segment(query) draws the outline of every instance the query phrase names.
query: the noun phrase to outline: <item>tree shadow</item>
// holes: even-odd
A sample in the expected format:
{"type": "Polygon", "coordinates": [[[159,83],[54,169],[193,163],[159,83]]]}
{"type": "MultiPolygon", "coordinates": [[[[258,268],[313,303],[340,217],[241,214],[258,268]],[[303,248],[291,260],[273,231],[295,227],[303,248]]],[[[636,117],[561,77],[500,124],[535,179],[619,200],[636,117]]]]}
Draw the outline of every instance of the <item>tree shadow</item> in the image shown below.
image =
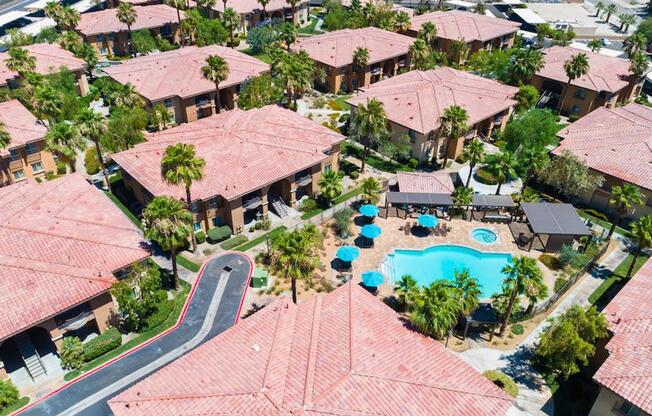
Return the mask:
{"type": "Polygon", "coordinates": [[[521,345],[514,353],[500,357],[506,361],[506,365],[499,369],[517,382],[526,386],[530,389],[541,390],[546,383],[532,365],[531,360],[534,354],[534,347],[521,345]]]}

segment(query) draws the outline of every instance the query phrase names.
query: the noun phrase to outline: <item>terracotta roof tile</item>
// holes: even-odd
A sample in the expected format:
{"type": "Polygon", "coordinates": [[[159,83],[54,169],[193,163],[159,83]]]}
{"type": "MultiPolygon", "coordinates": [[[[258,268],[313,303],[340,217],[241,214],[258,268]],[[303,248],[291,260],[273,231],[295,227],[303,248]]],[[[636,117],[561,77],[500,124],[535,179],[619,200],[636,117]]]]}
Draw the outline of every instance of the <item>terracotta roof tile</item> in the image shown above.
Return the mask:
{"type": "Polygon", "coordinates": [[[215,91],[215,84],[203,77],[201,68],[206,65],[206,58],[212,55],[217,55],[223,57],[229,65],[229,76],[220,83],[220,88],[224,88],[242,83],[246,79],[269,71],[270,66],[241,52],[219,45],[212,45],[204,47],[190,46],[167,52],[132,59],[120,65],[106,68],[105,72],[113,79],[123,84],[131,83],[141,95],[152,101],[175,96],[184,98],[215,91]]]}
{"type": "Polygon", "coordinates": [[[324,153],[345,138],[341,135],[293,112],[274,105],[245,111],[232,110],[147,136],[147,143],[138,144],[135,148],[113,155],[113,159],[153,195],[166,194],[185,199],[185,192],[182,187],[171,186],[162,181],[160,175],[160,160],[167,146],[183,142],[195,145],[198,156],[203,157],[207,162],[203,180],[194,182],[191,189],[194,198],[204,199],[219,195],[229,200],[246,194],[267,184],[301,171],[322,161],[329,157],[324,153]]]}
{"type": "Polygon", "coordinates": [[[149,254],[139,230],[97,189],[89,184],[80,176],[75,174],[40,184],[24,182],[0,188],[0,309],[4,311],[0,316],[0,340],[97,295],[109,289],[114,280],[113,272],[144,258],[149,254]]]}
{"type": "Polygon", "coordinates": [[[450,174],[447,172],[397,172],[398,185],[400,192],[427,193],[444,193],[449,194],[454,191],[454,186],[450,174]]]}
{"type": "Polygon", "coordinates": [[[512,97],[518,92],[517,88],[501,84],[499,82],[447,67],[442,67],[429,71],[413,71],[375,83],[362,89],[362,92],[347,101],[354,106],[365,102],[369,99],[374,98],[382,102],[389,120],[423,134],[439,128],[441,124],[440,118],[446,108],[453,105],[459,105],[466,109],[469,116],[469,124],[475,124],[516,104],[512,97]]]}
{"type": "Polygon", "coordinates": [[[444,12],[438,11],[414,16],[411,20],[412,23],[410,29],[416,33],[425,22],[431,22],[437,27],[437,37],[452,40],[463,40],[467,42],[478,41],[487,41],[516,32],[519,28],[521,24],[507,20],[486,16],[464,11],[453,10],[444,12]]]}
{"type": "Polygon", "coordinates": [[[360,287],[349,283],[324,296],[317,296],[297,306],[284,299],[277,301],[147,378],[109,401],[109,405],[116,416],[134,416],[158,414],[193,415],[314,415],[455,415],[478,416],[504,415],[511,404],[511,398],[477,372],[444,348],[440,343],[407,329],[401,317],[360,287]]]}
{"type": "Polygon", "coordinates": [[[596,91],[601,91],[616,92],[627,86],[629,82],[628,79],[630,75],[629,66],[629,61],[626,59],[614,57],[570,47],[555,46],[544,50],[544,67],[536,73],[539,76],[555,80],[565,84],[569,80],[563,67],[564,63],[579,53],[583,53],[588,56],[589,64],[589,71],[586,75],[572,81],[571,84],[585,89],[596,91]]]}
{"type": "Polygon", "coordinates": [[[367,48],[369,53],[368,64],[376,63],[391,58],[407,54],[410,46],[415,40],[410,37],[372,27],[358,29],[344,29],[316,36],[300,39],[292,48],[296,50],[303,48],[310,56],[314,60],[332,67],[341,67],[352,64],[354,51],[359,47],[367,48]]]}
{"type": "MultiPolygon", "coordinates": [[[[262,7],[257,0],[239,0],[235,1],[227,1],[227,8],[232,8],[239,14],[247,14],[255,12],[262,12],[262,7]]],[[[269,2],[266,6],[266,12],[271,12],[286,9],[290,9],[291,7],[286,0],[269,0],[269,2]]],[[[224,3],[221,1],[217,1],[211,9],[221,12],[224,10],[224,3]]],[[[308,3],[308,0],[302,0],[297,3],[296,8],[298,8],[308,3]]],[[[196,5],[196,1],[190,0],[191,7],[192,6],[196,5]]]]}
{"type": "Polygon", "coordinates": [[[593,169],[624,181],[632,183],[647,189],[652,189],[652,109],[635,103],[631,103],[623,107],[613,108],[598,108],[562,130],[557,134],[563,139],[560,145],[552,153],[559,154],[565,150],[569,150],[585,161],[589,167],[593,169]]]}
{"type": "Polygon", "coordinates": [[[594,375],[596,381],[632,403],[647,413],[652,413],[652,345],[652,261],[648,261],[640,270],[613,299],[603,311],[610,325],[613,336],[606,347],[610,355],[594,375]]]}
{"type": "MultiPolygon", "coordinates": [[[[85,68],[86,64],[83,60],[76,57],[70,52],[62,48],[59,44],[55,43],[50,44],[46,43],[40,43],[21,47],[28,51],[29,55],[34,57],[36,62],[35,72],[42,74],[46,74],[58,71],[62,66],[67,68],[72,71],[79,71],[85,68]]],[[[18,74],[8,69],[4,63],[8,56],[8,52],[4,52],[0,54],[0,85],[6,84],[7,80],[11,79],[17,76],[18,74]]]]}
{"type": "MultiPolygon", "coordinates": [[[[120,22],[116,15],[117,11],[116,7],[93,12],[82,13],[80,22],[75,29],[85,36],[100,34],[116,33],[122,31],[127,31],[127,25],[120,22]]],[[[131,26],[132,31],[143,29],[157,28],[169,23],[178,23],[177,10],[174,8],[161,3],[156,5],[140,6],[134,6],[137,16],[135,21],[131,26]]],[[[185,16],[183,11],[180,11],[182,20],[185,16]]]]}
{"type": "Polygon", "coordinates": [[[6,150],[0,149],[0,156],[8,154],[10,149],[14,147],[23,146],[28,143],[43,139],[47,131],[46,127],[37,121],[37,120],[18,100],[11,100],[0,103],[0,123],[10,135],[10,143],[6,150]]]}

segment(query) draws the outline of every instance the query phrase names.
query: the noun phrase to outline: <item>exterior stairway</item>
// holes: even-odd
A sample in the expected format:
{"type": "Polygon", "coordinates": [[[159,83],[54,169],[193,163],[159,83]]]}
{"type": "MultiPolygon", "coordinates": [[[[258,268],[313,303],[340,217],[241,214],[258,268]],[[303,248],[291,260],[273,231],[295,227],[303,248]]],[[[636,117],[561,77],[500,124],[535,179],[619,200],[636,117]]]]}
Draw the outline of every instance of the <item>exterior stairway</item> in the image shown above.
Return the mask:
{"type": "Polygon", "coordinates": [[[39,355],[27,332],[21,332],[14,337],[17,348],[32,380],[34,380],[38,377],[47,373],[42,363],[39,355]]]}
{"type": "Polygon", "coordinates": [[[284,218],[288,216],[289,214],[289,208],[282,199],[281,197],[275,195],[275,196],[271,197],[270,200],[272,207],[276,213],[280,218],[284,218]]]}

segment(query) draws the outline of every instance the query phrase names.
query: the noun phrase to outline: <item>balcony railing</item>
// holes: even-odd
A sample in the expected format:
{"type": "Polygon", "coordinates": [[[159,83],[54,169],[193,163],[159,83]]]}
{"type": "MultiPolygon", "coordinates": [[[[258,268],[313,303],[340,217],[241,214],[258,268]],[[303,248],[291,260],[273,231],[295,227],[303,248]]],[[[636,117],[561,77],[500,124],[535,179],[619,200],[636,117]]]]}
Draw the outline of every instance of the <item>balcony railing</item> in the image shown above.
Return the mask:
{"type": "Polygon", "coordinates": [[[243,200],[242,206],[244,210],[249,210],[257,208],[262,204],[262,198],[259,196],[254,196],[243,200]]]}
{"type": "Polygon", "coordinates": [[[296,178],[296,184],[299,186],[305,186],[311,183],[312,181],[312,177],[310,174],[306,174],[304,175],[299,176],[301,177],[296,178]]]}
{"type": "Polygon", "coordinates": [[[211,104],[210,99],[206,98],[207,99],[199,99],[195,100],[195,106],[198,107],[203,107],[211,104]]]}
{"type": "Polygon", "coordinates": [[[73,331],[83,327],[93,316],[93,311],[83,311],[76,316],[72,318],[68,319],[58,326],[61,332],[73,331]]]}
{"type": "Polygon", "coordinates": [[[371,69],[371,73],[372,75],[376,75],[382,73],[382,68],[380,67],[372,67],[371,69]]]}

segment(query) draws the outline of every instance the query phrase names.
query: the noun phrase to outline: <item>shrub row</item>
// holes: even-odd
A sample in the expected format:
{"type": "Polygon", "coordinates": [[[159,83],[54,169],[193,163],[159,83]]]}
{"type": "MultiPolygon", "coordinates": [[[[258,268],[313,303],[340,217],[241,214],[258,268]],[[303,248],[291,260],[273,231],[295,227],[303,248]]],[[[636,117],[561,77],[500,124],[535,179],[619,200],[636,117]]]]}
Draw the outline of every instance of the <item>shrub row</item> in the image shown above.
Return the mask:
{"type": "Polygon", "coordinates": [[[243,235],[238,235],[220,244],[220,247],[225,250],[229,250],[241,245],[248,241],[247,237],[243,235]]]}
{"type": "Polygon", "coordinates": [[[84,360],[89,361],[110,351],[120,346],[122,342],[122,337],[117,328],[109,328],[101,334],[83,345],[84,360]]]}
{"type": "Polygon", "coordinates": [[[174,306],[174,300],[166,299],[159,303],[157,308],[155,312],[145,319],[146,324],[145,325],[147,329],[151,329],[156,327],[162,324],[170,315],[174,306]]]}
{"type": "Polygon", "coordinates": [[[227,239],[231,236],[231,230],[229,226],[220,226],[209,229],[207,235],[207,239],[209,243],[214,244],[218,243],[227,239]]]}
{"type": "Polygon", "coordinates": [[[499,371],[495,370],[488,370],[483,373],[484,376],[506,392],[513,397],[516,397],[518,394],[518,388],[514,380],[505,374],[499,371]]]}
{"type": "Polygon", "coordinates": [[[559,257],[545,253],[540,255],[538,259],[547,267],[551,270],[558,270],[562,268],[562,266],[558,258],[559,257]]]}

